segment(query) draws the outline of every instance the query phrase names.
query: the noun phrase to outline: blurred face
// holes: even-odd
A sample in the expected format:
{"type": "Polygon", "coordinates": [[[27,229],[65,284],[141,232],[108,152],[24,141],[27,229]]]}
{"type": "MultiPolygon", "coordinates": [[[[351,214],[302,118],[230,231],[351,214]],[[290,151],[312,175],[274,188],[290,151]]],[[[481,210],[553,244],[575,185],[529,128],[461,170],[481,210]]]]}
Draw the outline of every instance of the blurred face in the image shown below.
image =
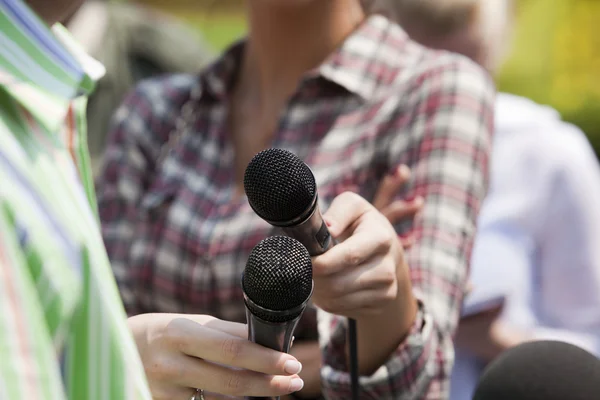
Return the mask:
{"type": "Polygon", "coordinates": [[[26,0],[26,2],[31,8],[35,12],[49,25],[53,25],[54,23],[63,21],[70,17],[85,0],[26,0]]]}

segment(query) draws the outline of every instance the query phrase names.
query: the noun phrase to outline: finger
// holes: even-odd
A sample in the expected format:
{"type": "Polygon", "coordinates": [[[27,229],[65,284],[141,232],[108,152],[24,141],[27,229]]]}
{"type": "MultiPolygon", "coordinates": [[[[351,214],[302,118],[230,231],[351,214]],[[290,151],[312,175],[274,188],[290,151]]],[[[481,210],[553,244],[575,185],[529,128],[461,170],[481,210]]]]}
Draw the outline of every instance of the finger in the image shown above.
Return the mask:
{"type": "Polygon", "coordinates": [[[181,319],[178,325],[173,327],[173,336],[180,351],[190,356],[200,358],[220,364],[273,375],[291,375],[300,373],[302,366],[292,355],[275,351],[251,342],[246,339],[236,336],[195,323],[189,320],[181,319]]]}
{"type": "Polygon", "coordinates": [[[330,233],[334,238],[338,238],[360,218],[364,214],[375,209],[370,203],[360,196],[354,193],[348,192],[344,192],[336,197],[331,204],[328,210],[323,214],[323,218],[326,220],[330,233]]]}
{"type": "Polygon", "coordinates": [[[164,367],[170,369],[163,372],[161,376],[173,383],[182,387],[201,388],[206,391],[229,396],[270,397],[280,396],[298,391],[303,387],[303,382],[297,375],[287,376],[272,376],[246,370],[237,370],[196,358],[183,356],[176,361],[164,367]]]}
{"type": "Polygon", "coordinates": [[[399,237],[400,242],[404,250],[408,250],[409,249],[414,245],[415,241],[415,240],[414,236],[409,234],[410,235],[399,237]]]}
{"type": "Polygon", "coordinates": [[[372,204],[376,209],[381,210],[391,204],[401,188],[410,178],[410,169],[405,165],[401,165],[395,169],[393,173],[385,176],[382,180],[377,190],[372,204]]]}
{"type": "MultiPolygon", "coordinates": [[[[152,397],[153,400],[172,400],[177,399],[186,400],[190,400],[195,393],[195,389],[180,386],[174,387],[171,385],[164,385],[164,387],[159,387],[155,386],[151,387],[152,397]]],[[[197,400],[201,397],[196,396],[197,400]]]]}
{"type": "MultiPolygon", "coordinates": [[[[204,399],[207,400],[242,400],[242,398],[234,396],[229,396],[213,393],[211,393],[204,391],[204,399]]],[[[199,396],[197,400],[200,400],[199,396]]]]}
{"type": "Polygon", "coordinates": [[[395,274],[387,272],[384,262],[386,258],[380,255],[378,255],[354,269],[343,271],[337,274],[331,275],[315,281],[315,292],[327,292],[330,297],[339,297],[365,290],[376,290],[380,288],[389,286],[395,278],[395,274]]]}
{"type": "Polygon", "coordinates": [[[345,316],[351,316],[356,313],[364,314],[369,312],[374,313],[380,312],[381,308],[379,306],[382,302],[387,301],[391,298],[396,296],[397,292],[397,284],[383,290],[379,289],[370,289],[348,294],[339,298],[329,299],[326,303],[319,305],[322,309],[330,313],[345,316]]]}
{"type": "Polygon", "coordinates": [[[324,276],[328,276],[353,267],[357,267],[377,255],[385,252],[389,249],[392,240],[398,240],[394,232],[389,227],[389,231],[384,228],[382,230],[382,224],[389,223],[381,216],[374,216],[371,220],[366,222],[350,236],[344,241],[333,247],[322,255],[313,258],[313,276],[317,277],[324,276]]]}
{"type": "Polygon", "coordinates": [[[381,212],[390,222],[390,223],[395,224],[409,218],[414,218],[418,212],[423,208],[424,202],[422,198],[418,197],[412,201],[408,202],[400,200],[392,202],[389,206],[385,207],[381,212]]]}
{"type": "Polygon", "coordinates": [[[248,339],[248,329],[246,324],[237,323],[226,321],[224,321],[209,315],[195,314],[155,314],[157,318],[165,318],[166,323],[172,323],[173,320],[178,319],[184,319],[189,320],[201,325],[244,339],[248,339]]]}

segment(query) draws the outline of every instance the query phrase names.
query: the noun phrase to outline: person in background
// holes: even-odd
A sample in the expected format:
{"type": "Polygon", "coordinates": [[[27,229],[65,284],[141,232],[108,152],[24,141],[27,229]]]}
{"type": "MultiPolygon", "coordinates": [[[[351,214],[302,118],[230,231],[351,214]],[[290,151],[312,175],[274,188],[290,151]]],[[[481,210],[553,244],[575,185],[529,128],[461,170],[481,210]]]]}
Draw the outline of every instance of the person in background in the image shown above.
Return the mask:
{"type": "MultiPolygon", "coordinates": [[[[321,394],[330,399],[350,399],[350,383],[346,353],[346,316],[357,319],[362,398],[395,399],[437,399],[447,397],[453,356],[453,337],[458,320],[479,207],[487,188],[487,164],[491,141],[495,89],[487,72],[466,58],[427,49],[410,40],[401,28],[382,15],[367,15],[360,0],[251,0],[246,2],[249,34],[199,75],[180,75],[147,81],[139,85],[116,113],[98,188],[103,235],[127,310],[134,319],[151,319],[147,313],[201,313],[232,321],[245,320],[240,277],[251,249],[275,230],[253,213],[244,196],[242,181],[246,165],[257,152],[271,146],[291,150],[310,165],[318,182],[320,203],[332,234],[341,243],[313,261],[316,312],[306,314],[292,351],[305,366],[300,375],[308,384],[295,396],[308,397],[321,394]],[[411,181],[394,198],[424,198],[423,209],[412,225],[393,225],[371,204],[381,179],[392,171],[400,171],[403,163],[413,171],[411,181]],[[415,244],[404,253],[397,236],[412,229],[415,244]]],[[[157,336],[140,326],[136,331],[151,384],[163,393],[184,393],[187,383],[172,379],[176,374],[177,349],[159,357],[152,354],[157,336]]],[[[200,388],[210,391],[211,380],[203,380],[200,388]]],[[[190,359],[189,369],[197,369],[199,361],[190,359]]],[[[235,380],[235,387],[248,387],[235,380]]]]}
{"type": "Polygon", "coordinates": [[[130,330],[143,323],[147,334],[155,338],[153,353],[157,358],[177,347],[180,357],[173,362],[180,372],[171,380],[202,384],[203,379],[210,380],[213,387],[229,387],[233,381],[245,384],[243,391],[254,396],[273,396],[291,393],[302,385],[295,373],[302,367],[294,357],[267,349],[249,342],[245,326],[205,316],[162,315],[127,321],[98,227],[94,190],[85,139],[85,115],[86,97],[104,72],[102,65],[85,54],[62,26],[58,24],[80,4],[74,0],[0,0],[0,353],[0,399],[73,400],[109,399],[114,400],[189,400],[197,391],[191,389],[165,395],[159,391],[150,392],[140,354],[148,354],[148,349],[137,347],[130,330]],[[233,363],[252,374],[222,369],[218,366],[232,362],[223,342],[240,351],[233,363]],[[186,370],[186,362],[193,357],[202,358],[206,366],[194,364],[197,370],[186,370]],[[176,331],[176,338],[167,334],[176,331]]]}
{"type": "Polygon", "coordinates": [[[119,2],[104,0],[87,0],[76,11],[62,22],[88,54],[102,63],[106,69],[106,73],[98,83],[88,102],[88,142],[94,175],[98,174],[104,151],[111,117],[126,95],[141,80],[155,76],[172,73],[194,73],[199,71],[215,57],[213,50],[205,43],[200,35],[177,20],[161,12],[135,2],[119,2]]]}
{"type": "MultiPolygon", "coordinates": [[[[503,304],[491,302],[492,307],[474,315],[466,316],[460,323],[457,338],[457,360],[452,382],[452,400],[470,399],[483,367],[504,350],[524,341],[549,339],[569,342],[600,356],[600,212],[600,168],[596,157],[585,135],[576,127],[562,121],[559,114],[551,108],[521,97],[500,92],[496,102],[496,127],[492,159],[490,192],[483,205],[471,263],[473,290],[465,303],[465,308],[476,307],[475,301],[483,303],[499,295],[505,298],[503,304]]],[[[412,37],[424,45],[461,53],[475,60],[493,73],[497,70],[508,48],[514,11],[512,2],[507,0],[418,1],[406,0],[391,0],[387,7],[412,37]]]]}

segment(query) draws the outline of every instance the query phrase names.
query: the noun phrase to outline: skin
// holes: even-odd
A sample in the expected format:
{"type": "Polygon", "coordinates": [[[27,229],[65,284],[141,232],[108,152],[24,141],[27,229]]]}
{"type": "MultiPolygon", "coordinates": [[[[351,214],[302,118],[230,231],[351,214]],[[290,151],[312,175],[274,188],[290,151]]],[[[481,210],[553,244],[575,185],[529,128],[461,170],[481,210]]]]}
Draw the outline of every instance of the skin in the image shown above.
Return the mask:
{"type": "Polygon", "coordinates": [[[50,26],[58,22],[63,21],[73,14],[78,7],[82,4],[84,0],[26,0],[26,2],[35,13],[50,26]]]}

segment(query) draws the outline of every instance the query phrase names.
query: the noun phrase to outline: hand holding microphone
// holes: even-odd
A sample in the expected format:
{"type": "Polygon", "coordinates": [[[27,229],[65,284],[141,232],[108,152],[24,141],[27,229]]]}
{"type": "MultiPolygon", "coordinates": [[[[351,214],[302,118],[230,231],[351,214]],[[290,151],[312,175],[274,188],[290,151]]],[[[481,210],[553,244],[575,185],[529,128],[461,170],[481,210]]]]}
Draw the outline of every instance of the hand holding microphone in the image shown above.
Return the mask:
{"type": "Polygon", "coordinates": [[[157,314],[144,314],[129,318],[128,323],[136,341],[153,396],[153,400],[189,400],[198,388],[202,389],[206,400],[222,399],[226,396],[278,396],[292,393],[301,389],[303,382],[296,374],[301,371],[301,365],[293,356],[264,347],[248,341],[248,327],[244,324],[223,321],[207,315],[157,314]]]}
{"type": "MultiPolygon", "coordinates": [[[[358,319],[359,331],[359,371],[366,375],[383,363],[401,342],[412,325],[416,314],[416,302],[414,298],[401,244],[396,233],[387,218],[368,202],[356,194],[346,193],[335,199],[326,215],[330,226],[325,225],[318,207],[318,197],[315,179],[309,168],[292,153],[281,149],[268,149],[256,155],[246,169],[244,184],[249,203],[256,213],[272,225],[282,228],[286,234],[299,240],[315,258],[313,260],[315,287],[313,298],[316,305],[331,313],[358,319]],[[334,247],[332,237],[342,243],[334,247]]],[[[353,319],[349,321],[350,345],[353,339],[353,319]]]]}
{"type": "Polygon", "coordinates": [[[366,200],[356,194],[347,192],[336,197],[323,217],[328,225],[332,237],[338,241],[337,245],[322,255],[313,258],[313,276],[315,283],[313,299],[316,305],[331,313],[356,319],[358,327],[358,355],[361,375],[370,375],[380,366],[399,345],[408,333],[414,322],[417,308],[401,243],[388,219],[366,200]]]}

